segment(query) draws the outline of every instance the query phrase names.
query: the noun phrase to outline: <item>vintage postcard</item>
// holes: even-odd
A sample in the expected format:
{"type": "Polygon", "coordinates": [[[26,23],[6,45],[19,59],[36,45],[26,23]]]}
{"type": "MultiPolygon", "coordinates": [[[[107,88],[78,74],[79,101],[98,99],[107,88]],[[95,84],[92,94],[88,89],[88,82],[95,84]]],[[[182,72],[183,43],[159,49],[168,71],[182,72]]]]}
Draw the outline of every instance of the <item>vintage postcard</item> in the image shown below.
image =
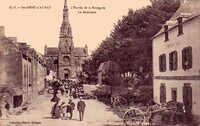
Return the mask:
{"type": "Polygon", "coordinates": [[[200,83],[200,71],[198,58],[200,51],[199,36],[200,0],[0,0],[0,126],[107,126],[176,125],[200,125],[200,100],[199,95],[200,83]]]}

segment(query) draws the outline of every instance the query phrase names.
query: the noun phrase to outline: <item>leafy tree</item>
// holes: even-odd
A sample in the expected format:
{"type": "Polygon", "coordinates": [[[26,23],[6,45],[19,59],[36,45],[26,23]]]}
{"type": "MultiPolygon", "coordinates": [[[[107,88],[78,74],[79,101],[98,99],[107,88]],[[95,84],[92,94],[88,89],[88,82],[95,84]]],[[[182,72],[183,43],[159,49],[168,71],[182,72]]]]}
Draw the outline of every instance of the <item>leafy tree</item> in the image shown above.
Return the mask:
{"type": "MultiPolygon", "coordinates": [[[[146,73],[152,73],[152,49],[151,38],[161,29],[163,25],[173,14],[176,11],[180,4],[177,0],[150,0],[152,4],[146,7],[137,10],[129,9],[127,16],[123,16],[121,20],[118,20],[117,24],[114,24],[114,28],[109,37],[102,41],[102,42],[96,50],[94,50],[89,60],[85,62],[84,69],[88,73],[96,73],[100,63],[105,62],[111,60],[117,63],[121,69],[122,74],[123,74],[129,71],[132,72],[138,71],[139,67],[143,67],[146,73]]],[[[92,74],[88,74],[89,76],[92,74]]]]}
{"type": "Polygon", "coordinates": [[[112,61],[105,62],[107,63],[107,69],[105,74],[106,76],[105,75],[105,80],[106,84],[110,86],[111,96],[113,93],[113,89],[114,91],[113,87],[118,86],[121,84],[122,80],[121,81],[120,69],[118,64],[112,61]]]}

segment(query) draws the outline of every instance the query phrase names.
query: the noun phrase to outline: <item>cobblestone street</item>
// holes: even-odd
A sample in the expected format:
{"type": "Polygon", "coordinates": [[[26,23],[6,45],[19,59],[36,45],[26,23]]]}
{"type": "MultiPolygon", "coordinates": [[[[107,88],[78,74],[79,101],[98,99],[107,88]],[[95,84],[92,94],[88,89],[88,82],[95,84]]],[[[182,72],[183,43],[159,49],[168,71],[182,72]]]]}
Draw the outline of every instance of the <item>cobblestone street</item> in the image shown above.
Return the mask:
{"type": "MultiPolygon", "coordinates": [[[[72,120],[69,120],[61,117],[60,119],[52,119],[50,114],[51,108],[53,104],[50,100],[52,98],[52,94],[43,94],[45,95],[40,95],[35,99],[32,102],[29,106],[27,111],[25,111],[19,115],[11,115],[9,119],[7,120],[2,120],[1,118],[1,126],[38,126],[36,125],[43,126],[58,126],[56,125],[63,126],[67,126],[65,125],[72,126],[90,126],[112,125],[123,125],[122,121],[117,115],[112,112],[110,108],[97,100],[85,100],[86,104],[86,108],[85,112],[84,121],[80,122],[78,112],[76,108],[73,112],[73,116],[72,120]]],[[[66,102],[68,102],[69,97],[58,95],[61,99],[61,101],[66,102]]],[[[78,100],[79,99],[73,99],[74,103],[77,104],[78,100]]]]}

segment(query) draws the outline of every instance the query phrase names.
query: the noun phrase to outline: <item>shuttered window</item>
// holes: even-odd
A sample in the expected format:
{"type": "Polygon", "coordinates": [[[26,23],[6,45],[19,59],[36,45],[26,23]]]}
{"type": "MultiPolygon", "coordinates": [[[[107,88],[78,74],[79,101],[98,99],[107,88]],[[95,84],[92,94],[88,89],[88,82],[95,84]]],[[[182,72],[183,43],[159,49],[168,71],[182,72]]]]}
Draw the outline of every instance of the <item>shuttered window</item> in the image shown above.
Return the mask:
{"type": "Polygon", "coordinates": [[[172,72],[172,70],[177,70],[177,63],[178,65],[177,61],[178,63],[177,56],[177,51],[174,51],[170,53],[169,56],[169,68],[172,72]]]}
{"type": "Polygon", "coordinates": [[[183,89],[183,102],[186,108],[187,107],[191,109],[192,109],[192,88],[190,83],[185,83],[183,89]]]}
{"type": "Polygon", "coordinates": [[[167,55],[163,54],[159,56],[159,71],[161,72],[165,72],[166,70],[166,56],[167,55]]]}
{"type": "Polygon", "coordinates": [[[175,102],[177,102],[177,89],[176,88],[172,88],[171,91],[171,100],[175,102]]]}
{"type": "Polygon", "coordinates": [[[183,30],[182,21],[182,17],[180,17],[176,20],[178,20],[178,35],[179,35],[183,34],[183,30]]]}
{"type": "Polygon", "coordinates": [[[189,46],[189,47],[184,48],[182,51],[182,68],[185,70],[193,68],[192,67],[192,47],[189,46]]]}
{"type": "Polygon", "coordinates": [[[169,41],[169,36],[168,29],[168,25],[166,25],[164,26],[165,34],[165,42],[168,41],[169,41]]]}
{"type": "Polygon", "coordinates": [[[160,103],[165,103],[166,101],[166,87],[164,83],[161,83],[160,90],[160,103]]]}

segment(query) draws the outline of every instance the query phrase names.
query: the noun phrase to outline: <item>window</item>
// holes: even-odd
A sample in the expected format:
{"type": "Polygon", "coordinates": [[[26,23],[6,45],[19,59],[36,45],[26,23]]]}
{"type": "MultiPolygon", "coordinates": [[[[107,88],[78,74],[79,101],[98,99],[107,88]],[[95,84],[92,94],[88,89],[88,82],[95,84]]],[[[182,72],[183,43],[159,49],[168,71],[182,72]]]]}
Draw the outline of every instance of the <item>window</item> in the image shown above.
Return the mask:
{"type": "Polygon", "coordinates": [[[171,100],[175,102],[177,102],[177,89],[176,88],[172,88],[171,91],[171,100]]]}
{"type": "Polygon", "coordinates": [[[168,25],[166,25],[164,26],[165,34],[165,42],[169,40],[168,27],[168,25]]]}
{"type": "Polygon", "coordinates": [[[166,101],[166,87],[164,83],[161,83],[160,90],[160,103],[165,103],[166,101]]]}
{"type": "Polygon", "coordinates": [[[172,70],[177,70],[177,51],[174,51],[170,53],[169,56],[169,68],[172,72],[172,70]]]}
{"type": "Polygon", "coordinates": [[[163,54],[159,56],[159,68],[160,72],[165,72],[166,70],[166,56],[167,55],[163,54]]]}
{"type": "Polygon", "coordinates": [[[68,66],[69,65],[70,59],[68,56],[64,56],[63,58],[64,64],[65,62],[68,66]]]}
{"type": "Polygon", "coordinates": [[[183,33],[182,20],[182,17],[180,17],[176,20],[178,20],[178,35],[184,34],[183,33]]]}
{"type": "Polygon", "coordinates": [[[182,51],[182,68],[185,70],[193,68],[192,67],[192,47],[189,46],[189,47],[184,48],[182,51]]]}

